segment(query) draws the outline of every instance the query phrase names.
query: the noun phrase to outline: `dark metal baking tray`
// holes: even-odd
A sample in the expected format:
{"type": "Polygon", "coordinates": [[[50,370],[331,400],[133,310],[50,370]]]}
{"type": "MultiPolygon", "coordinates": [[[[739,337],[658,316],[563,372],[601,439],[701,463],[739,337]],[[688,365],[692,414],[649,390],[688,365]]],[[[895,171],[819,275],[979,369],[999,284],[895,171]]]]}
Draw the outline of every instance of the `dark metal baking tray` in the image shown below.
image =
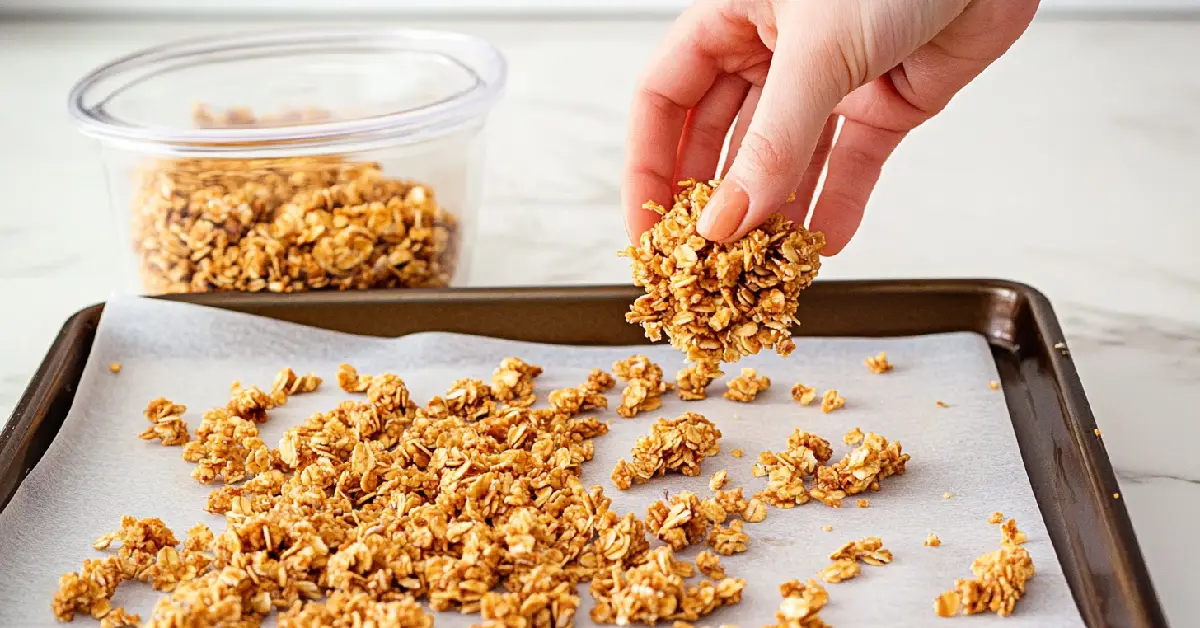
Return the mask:
{"type": "MultiPolygon", "coordinates": [[[[802,295],[799,335],[880,337],[970,331],[986,336],[991,346],[1025,465],[1038,503],[1081,615],[1088,626],[1155,628],[1167,626],[1124,505],[1115,495],[1118,485],[1101,440],[1094,435],[1095,421],[1049,300],[1030,287],[1010,282],[985,280],[916,280],[908,281],[819,281],[802,295]]],[[[458,332],[533,342],[590,345],[627,345],[647,343],[639,327],[624,323],[623,314],[640,291],[630,287],[487,289],[279,295],[215,294],[164,297],[355,334],[391,337],[422,331],[458,332]]],[[[67,321],[0,435],[0,510],[54,438],[69,409],[103,311],[103,304],[84,309],[67,321]]]]}

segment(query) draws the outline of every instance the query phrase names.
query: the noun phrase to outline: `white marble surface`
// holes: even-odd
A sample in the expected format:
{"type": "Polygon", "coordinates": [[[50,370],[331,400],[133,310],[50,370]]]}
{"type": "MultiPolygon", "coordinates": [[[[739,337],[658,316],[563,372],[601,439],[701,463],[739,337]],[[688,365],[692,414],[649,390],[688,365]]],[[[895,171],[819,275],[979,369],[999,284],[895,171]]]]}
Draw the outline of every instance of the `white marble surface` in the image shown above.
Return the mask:
{"type": "MultiPolygon", "coordinates": [[[[1200,515],[1200,460],[1190,443],[1200,441],[1200,254],[1195,245],[1200,223],[1200,78],[1193,61],[1200,57],[1200,23],[1071,22],[1039,20],[1012,52],[965,91],[940,117],[910,136],[886,169],[858,240],[822,269],[828,278],[993,276],[1029,282],[1048,294],[1061,317],[1167,614],[1174,626],[1200,626],[1195,596],[1200,549],[1190,538],[1200,515]]],[[[433,24],[483,35],[500,46],[511,62],[510,92],[492,119],[485,208],[471,280],[474,285],[573,284],[628,281],[626,265],[612,254],[623,245],[617,186],[627,99],[637,72],[666,23],[606,21],[589,23],[511,22],[433,24]]],[[[66,316],[83,306],[104,299],[117,282],[116,248],[98,156],[92,144],[75,133],[65,113],[65,92],[80,74],[115,55],[182,36],[228,31],[245,25],[190,21],[182,23],[0,23],[0,182],[5,206],[0,212],[0,318],[7,332],[0,343],[0,408],[10,409],[66,316]]]]}

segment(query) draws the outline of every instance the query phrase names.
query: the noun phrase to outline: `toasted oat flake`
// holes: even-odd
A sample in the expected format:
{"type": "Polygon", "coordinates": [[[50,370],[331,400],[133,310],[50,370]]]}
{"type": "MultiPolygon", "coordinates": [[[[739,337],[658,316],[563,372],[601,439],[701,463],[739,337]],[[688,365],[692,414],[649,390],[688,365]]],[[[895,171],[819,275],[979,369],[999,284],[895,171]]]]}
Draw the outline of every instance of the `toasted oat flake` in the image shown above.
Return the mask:
{"type": "Polygon", "coordinates": [[[936,400],[936,405],[940,408],[949,408],[950,406],[946,402],[939,400],[937,402],[936,400]]]}
{"type": "Polygon", "coordinates": [[[291,395],[315,392],[322,382],[321,378],[312,373],[300,377],[290,368],[284,368],[277,374],[272,387],[272,397],[278,400],[282,397],[283,402],[286,402],[286,397],[291,395]]]}
{"type": "Polygon", "coordinates": [[[854,578],[860,573],[860,568],[856,560],[850,559],[840,559],[834,561],[819,572],[818,575],[824,582],[832,584],[837,583],[854,578]]]}
{"type": "Polygon", "coordinates": [[[1020,544],[1024,539],[1024,533],[1017,530],[1014,522],[1010,520],[1005,524],[1001,548],[994,552],[976,557],[971,567],[973,578],[956,580],[953,589],[940,595],[934,602],[935,615],[947,617],[961,613],[968,615],[990,611],[1001,616],[1010,616],[1024,593],[1028,582],[1035,574],[1033,562],[1027,550],[1020,544]]]}
{"type": "Polygon", "coordinates": [[[997,511],[992,513],[987,521],[992,524],[1001,524],[1004,520],[1004,516],[1002,512],[997,511]]]}
{"type": "Polygon", "coordinates": [[[829,525],[825,525],[821,527],[824,532],[830,532],[833,530],[833,526],[829,525]]]}
{"type": "Polygon", "coordinates": [[[845,405],[845,399],[840,395],[836,389],[830,389],[823,394],[822,401],[822,412],[827,413],[843,408],[845,405]]]}
{"type": "Polygon", "coordinates": [[[674,419],[660,418],[652,427],[650,433],[638,438],[632,451],[632,463],[621,459],[612,473],[611,479],[618,488],[624,490],[635,484],[645,483],[655,476],[664,474],[668,471],[678,471],[687,477],[700,475],[700,463],[704,458],[718,454],[720,450],[718,441],[722,435],[720,430],[708,419],[696,413],[688,412],[674,419]]]}
{"type": "Polygon", "coordinates": [[[869,508],[870,504],[869,500],[865,498],[860,498],[857,502],[857,508],[869,508]]]}
{"type": "Polygon", "coordinates": [[[885,352],[879,352],[876,356],[866,358],[865,363],[869,370],[875,374],[881,374],[893,370],[893,366],[888,360],[885,352]]]}
{"type": "Polygon", "coordinates": [[[858,426],[847,432],[843,438],[843,442],[848,445],[856,445],[862,442],[864,434],[858,426]]]}
{"type": "Polygon", "coordinates": [[[923,543],[924,546],[931,547],[937,547],[941,545],[940,538],[935,534],[931,532],[927,537],[923,543]]]}
{"type": "Polygon", "coordinates": [[[123,365],[119,362],[114,362],[109,365],[109,369],[111,373],[116,374],[120,373],[123,365]]]}
{"type": "Polygon", "coordinates": [[[695,562],[697,568],[704,576],[718,580],[725,578],[725,571],[720,562],[719,556],[711,551],[703,550],[697,556],[695,562]]]}
{"type": "Polygon", "coordinates": [[[946,499],[951,499],[953,493],[947,492],[943,494],[943,498],[946,499]]]}
{"type": "Polygon", "coordinates": [[[809,405],[816,397],[816,388],[808,387],[801,383],[796,383],[791,390],[791,395],[792,399],[805,406],[809,405]]]}
{"type": "Polygon", "coordinates": [[[702,361],[685,367],[677,373],[676,391],[680,399],[688,401],[707,399],[707,387],[717,378],[724,374],[717,363],[702,361]]]}
{"type": "Polygon", "coordinates": [[[767,390],[770,386],[770,379],[764,376],[759,376],[753,368],[741,368],[741,374],[728,382],[728,389],[723,395],[728,400],[746,403],[752,402],[760,392],[767,390]]]}
{"type": "Polygon", "coordinates": [[[360,375],[354,367],[348,364],[341,364],[338,369],[337,376],[337,380],[340,388],[345,391],[353,393],[366,392],[371,383],[371,376],[360,375]]]}
{"type": "Polygon", "coordinates": [[[736,448],[731,451],[731,455],[735,458],[742,458],[744,455],[744,450],[740,448],[736,448]]]}
{"type": "Polygon", "coordinates": [[[848,542],[836,551],[830,554],[829,558],[834,561],[847,559],[860,561],[875,566],[881,566],[892,562],[893,557],[890,551],[884,548],[882,541],[879,537],[864,537],[866,538],[848,542]]]}
{"type": "Polygon", "coordinates": [[[723,488],[727,480],[727,470],[722,469],[715,473],[710,480],[709,485],[710,490],[716,491],[723,488]]]}
{"type": "Polygon", "coordinates": [[[742,531],[743,524],[741,520],[734,520],[726,528],[716,524],[708,535],[707,542],[718,554],[727,555],[746,551],[749,540],[749,536],[742,531]]]}
{"type": "Polygon", "coordinates": [[[719,182],[681,181],[681,188],[670,210],[651,202],[644,207],[662,215],[662,219],[640,237],[638,245],[626,248],[621,254],[631,259],[635,284],[646,289],[646,294],[637,299],[626,316],[627,322],[641,324],[648,338],[656,342],[665,333],[672,345],[684,352],[689,362],[733,363],[766,347],[786,357],[795,347],[790,330],[796,323],[797,295],[812,282],[820,266],[819,252],[824,245],[824,236],[813,233],[777,214],[736,242],[725,244],[708,241],[696,233],[697,218],[719,182]]]}

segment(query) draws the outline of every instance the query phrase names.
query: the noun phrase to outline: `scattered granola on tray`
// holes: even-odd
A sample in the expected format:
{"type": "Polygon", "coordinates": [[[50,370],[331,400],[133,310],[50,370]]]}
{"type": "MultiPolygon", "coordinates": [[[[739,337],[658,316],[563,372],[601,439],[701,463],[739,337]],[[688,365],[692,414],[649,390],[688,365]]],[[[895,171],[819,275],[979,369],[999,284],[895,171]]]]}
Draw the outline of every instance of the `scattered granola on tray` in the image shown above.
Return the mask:
{"type": "Polygon", "coordinates": [[[735,377],[728,382],[728,389],[724,394],[724,398],[733,401],[747,403],[754,401],[760,392],[768,390],[771,383],[768,377],[758,375],[755,369],[749,368],[742,368],[739,376],[735,377]]]}
{"type": "Polygon", "coordinates": [[[611,479],[618,488],[623,490],[649,481],[652,477],[676,470],[686,476],[696,476],[700,474],[700,464],[704,458],[718,454],[720,450],[718,442],[722,435],[721,431],[704,416],[690,411],[674,419],[659,418],[653,426],[650,433],[638,438],[632,451],[632,463],[621,459],[612,472],[611,479]]]}
{"type": "Polygon", "coordinates": [[[647,292],[635,301],[625,319],[642,325],[648,338],[656,342],[665,333],[672,345],[684,352],[689,362],[707,361],[733,363],[766,347],[786,357],[795,346],[791,336],[799,293],[810,284],[820,268],[819,252],[824,245],[824,237],[777,214],[736,242],[725,244],[710,242],[696,233],[698,216],[719,182],[683,181],[670,210],[650,202],[645,207],[662,215],[662,220],[641,236],[638,245],[628,247],[621,254],[631,259],[635,284],[647,292]]]}
{"type": "Polygon", "coordinates": [[[966,615],[989,612],[1002,616],[1012,615],[1017,603],[1025,593],[1027,583],[1035,574],[1032,558],[1022,545],[1026,534],[1017,530],[1015,521],[1010,519],[1005,523],[1001,548],[994,552],[977,557],[970,568],[975,578],[956,580],[954,588],[938,596],[934,602],[934,614],[943,617],[951,617],[961,612],[966,615]]]}

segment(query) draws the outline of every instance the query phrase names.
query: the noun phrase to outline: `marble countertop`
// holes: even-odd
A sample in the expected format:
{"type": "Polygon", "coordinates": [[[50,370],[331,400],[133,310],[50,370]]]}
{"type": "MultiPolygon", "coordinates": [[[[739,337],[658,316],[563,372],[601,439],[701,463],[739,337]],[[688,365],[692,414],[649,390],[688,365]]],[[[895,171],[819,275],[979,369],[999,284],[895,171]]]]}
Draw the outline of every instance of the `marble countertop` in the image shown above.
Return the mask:
{"type": "MultiPolygon", "coordinates": [[[[1200,549],[1190,539],[1200,512],[1200,460],[1189,444],[1200,439],[1200,254],[1194,243],[1200,231],[1200,78],[1190,60],[1200,58],[1200,22],[1076,22],[1040,19],[1012,52],[962,93],[943,114],[908,138],[885,170],[857,241],[821,269],[825,278],[991,276],[1030,283],[1051,297],[1063,324],[1171,625],[1200,626],[1200,610],[1194,605],[1200,549]]],[[[491,120],[485,201],[470,281],[471,285],[556,285],[628,282],[627,264],[613,253],[625,244],[617,202],[625,115],[635,76],[667,25],[663,22],[454,22],[425,24],[480,34],[500,46],[510,61],[509,92],[491,120]]],[[[177,38],[232,30],[229,22],[0,23],[0,186],[7,200],[0,221],[0,319],[7,332],[0,344],[0,409],[11,409],[65,317],[84,306],[105,299],[119,283],[118,247],[97,148],[76,133],[65,112],[66,91],[82,73],[120,54],[177,38]]]]}

